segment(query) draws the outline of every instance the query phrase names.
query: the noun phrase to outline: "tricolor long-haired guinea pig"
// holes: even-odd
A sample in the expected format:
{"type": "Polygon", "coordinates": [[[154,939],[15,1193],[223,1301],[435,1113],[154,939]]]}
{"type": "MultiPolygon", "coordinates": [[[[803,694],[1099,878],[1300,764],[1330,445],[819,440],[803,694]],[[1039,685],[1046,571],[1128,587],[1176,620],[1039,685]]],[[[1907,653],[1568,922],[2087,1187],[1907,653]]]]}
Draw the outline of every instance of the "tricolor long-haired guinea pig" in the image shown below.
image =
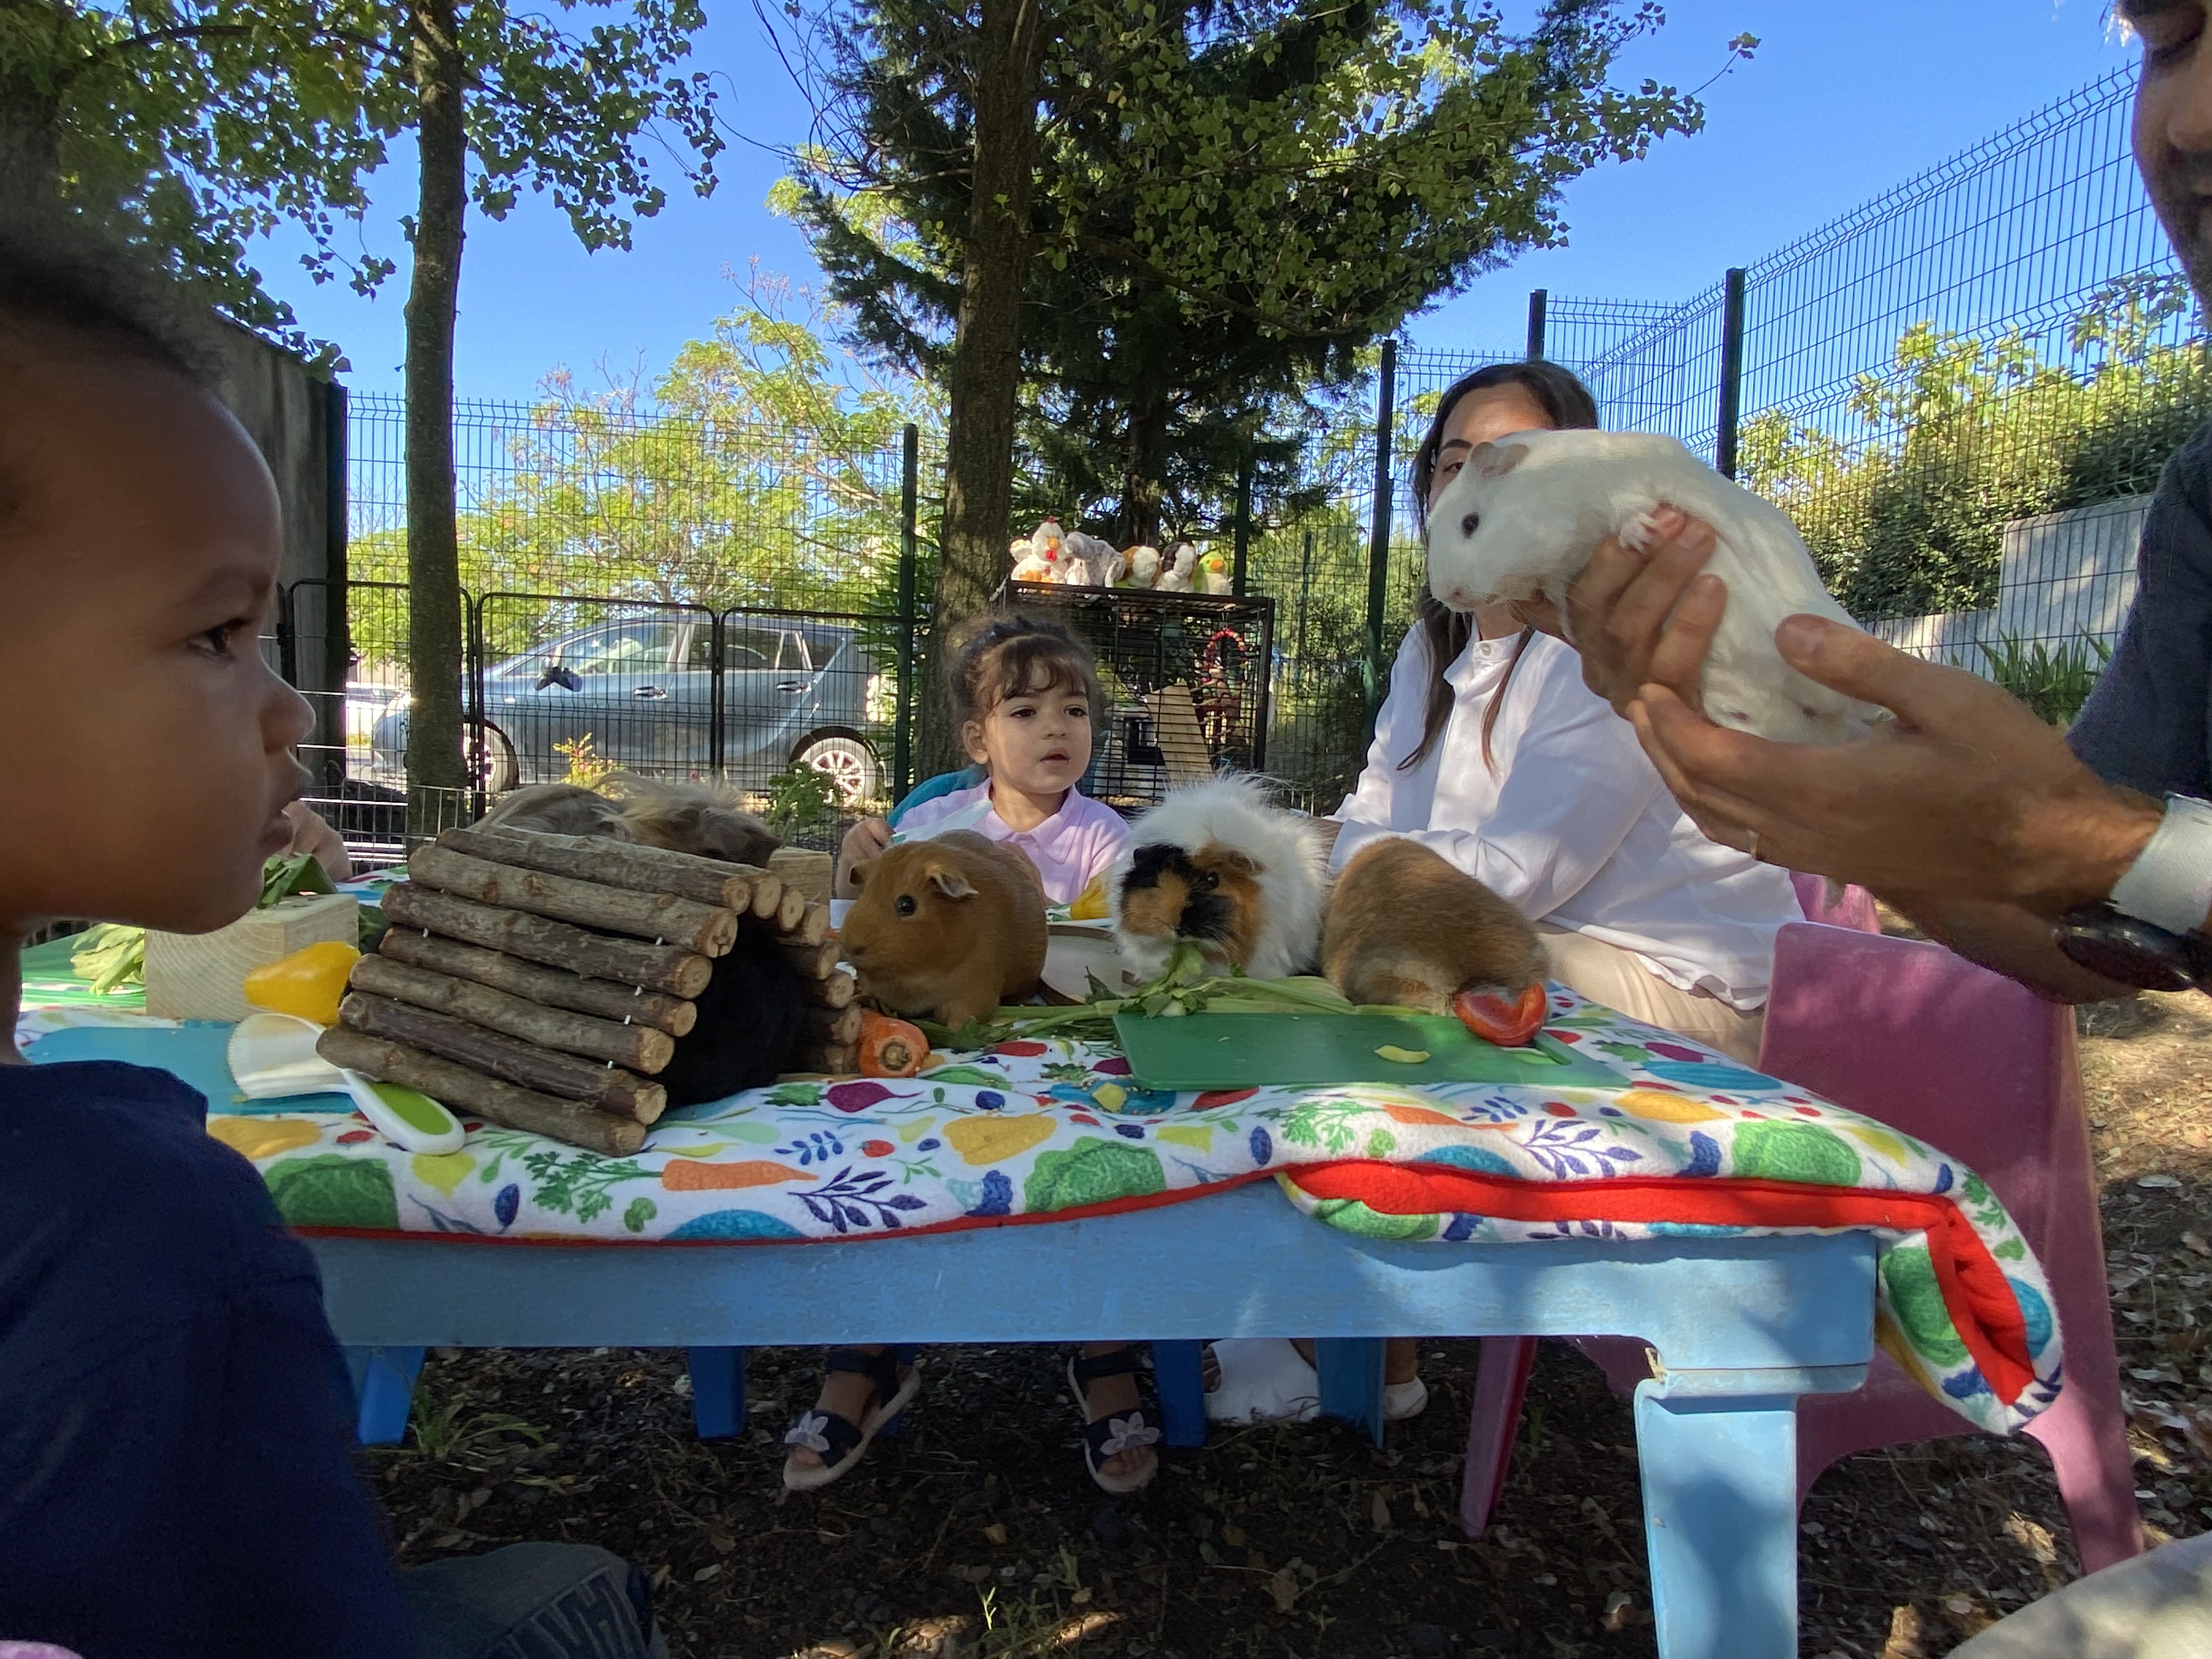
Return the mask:
{"type": "Polygon", "coordinates": [[[622,821],[619,804],[592,790],[568,784],[538,784],[518,788],[500,795],[477,826],[488,830],[526,830],[575,836],[600,835],[627,842],[636,837],[622,821]]]}
{"type": "Polygon", "coordinates": [[[1329,898],[1322,938],[1323,972],[1354,1003],[1399,1005],[1435,1014],[1455,1012],[1455,1000],[1465,993],[1495,995],[1511,1004],[1532,986],[1540,986],[1548,972],[1548,959],[1534,928],[1515,906],[1431,849],[1407,838],[1389,838],[1364,848],[1341,870],[1329,898]]]}
{"type": "Polygon", "coordinates": [[[1036,991],[1048,950],[1045,901],[1037,872],[1023,854],[969,830],[951,830],[925,841],[895,844],[852,872],[861,890],[839,931],[844,953],[858,974],[860,993],[895,1013],[928,1017],[955,1029],[1036,991]]]}
{"type": "Polygon", "coordinates": [[[1652,514],[1664,503],[1712,526],[1717,541],[1705,569],[1724,581],[1729,597],[1701,680],[1705,709],[1715,723],[1782,741],[1833,744],[1862,735],[1881,711],[1811,681],[1786,665],[1773,643],[1776,627],[1789,616],[1804,612],[1856,626],[1826,591],[1796,526],[1780,510],[1706,466],[1680,441],[1662,434],[1571,430],[1525,432],[1474,447],[1430,512],[1427,549],[1431,591],[1443,605],[1463,612],[1489,600],[1546,598],[1558,603],[1608,534],[1634,547],[1650,536],[1652,514]]]}
{"type": "Polygon", "coordinates": [[[1316,961],[1325,884],[1323,857],[1307,817],[1270,805],[1265,783],[1249,775],[1226,775],[1171,793],[1132,825],[1130,840],[1109,882],[1112,923],[1124,969],[1140,982],[1158,978],[1179,941],[1197,943],[1215,972],[1239,966],[1253,978],[1280,978],[1308,971],[1316,961]]]}
{"type": "Polygon", "coordinates": [[[784,844],[759,817],[742,809],[743,793],[729,786],[698,781],[672,782],[619,773],[607,781],[619,805],[619,821],[631,837],[643,844],[764,868],[770,855],[784,844]]]}

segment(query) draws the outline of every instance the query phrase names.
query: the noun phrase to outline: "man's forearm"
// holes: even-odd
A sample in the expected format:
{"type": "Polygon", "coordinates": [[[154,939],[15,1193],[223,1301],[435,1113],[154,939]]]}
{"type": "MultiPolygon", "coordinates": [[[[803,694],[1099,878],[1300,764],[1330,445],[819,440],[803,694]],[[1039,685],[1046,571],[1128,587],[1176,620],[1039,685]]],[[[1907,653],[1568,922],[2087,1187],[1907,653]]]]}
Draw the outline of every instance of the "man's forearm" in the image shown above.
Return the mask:
{"type": "Polygon", "coordinates": [[[2051,1000],[2069,1003],[2100,1001],[2135,995],[2134,988],[2103,978],[2075,963],[2057,945],[2051,921],[2021,907],[1984,901],[1965,901],[1924,894],[1881,894],[1882,899],[1933,938],[1961,956],[2017,981],[2051,1000]]]}

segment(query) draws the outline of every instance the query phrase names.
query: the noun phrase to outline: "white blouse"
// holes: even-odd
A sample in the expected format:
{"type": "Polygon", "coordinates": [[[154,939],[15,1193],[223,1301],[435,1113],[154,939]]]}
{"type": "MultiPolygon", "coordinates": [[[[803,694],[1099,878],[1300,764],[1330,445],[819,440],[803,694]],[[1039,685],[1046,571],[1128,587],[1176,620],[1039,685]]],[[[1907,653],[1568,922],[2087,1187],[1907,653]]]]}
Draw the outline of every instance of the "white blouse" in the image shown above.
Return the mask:
{"type": "Polygon", "coordinates": [[[1343,823],[1330,860],[1338,868],[1370,842],[1394,835],[1421,842],[1516,904],[1528,915],[1632,951],[1651,972],[1682,989],[1703,989],[1743,1012],[1765,1005],[1778,927],[1803,916],[1787,873],[1707,839],[1678,806],[1640,748],[1632,726],[1583,684],[1576,653],[1547,635],[1532,636],[1507,684],[1491,741],[1495,772],[1483,761],[1480,731],[1486,706],[1511,659],[1514,639],[1474,640],[1447,672],[1455,703],[1439,741],[1418,767],[1401,772],[1397,764],[1419,744],[1430,678],[1426,638],[1417,630],[1406,637],[1358,785],[1333,816],[1343,823]]]}

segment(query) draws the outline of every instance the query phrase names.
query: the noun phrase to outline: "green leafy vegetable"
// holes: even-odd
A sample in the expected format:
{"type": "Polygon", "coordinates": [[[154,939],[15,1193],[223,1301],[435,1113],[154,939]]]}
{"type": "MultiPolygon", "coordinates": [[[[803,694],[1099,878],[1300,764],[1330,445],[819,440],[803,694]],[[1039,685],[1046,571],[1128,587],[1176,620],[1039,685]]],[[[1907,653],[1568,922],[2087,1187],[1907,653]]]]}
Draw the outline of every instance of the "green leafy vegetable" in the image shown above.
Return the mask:
{"type": "Polygon", "coordinates": [[[272,856],[264,865],[261,890],[255,909],[266,909],[289,897],[302,895],[328,895],[337,890],[330,877],[311,854],[272,856]]]}
{"type": "Polygon", "coordinates": [[[143,928],[116,924],[101,924],[85,932],[70,959],[72,971],[88,981],[94,994],[103,995],[143,985],[146,937],[143,928]]]}

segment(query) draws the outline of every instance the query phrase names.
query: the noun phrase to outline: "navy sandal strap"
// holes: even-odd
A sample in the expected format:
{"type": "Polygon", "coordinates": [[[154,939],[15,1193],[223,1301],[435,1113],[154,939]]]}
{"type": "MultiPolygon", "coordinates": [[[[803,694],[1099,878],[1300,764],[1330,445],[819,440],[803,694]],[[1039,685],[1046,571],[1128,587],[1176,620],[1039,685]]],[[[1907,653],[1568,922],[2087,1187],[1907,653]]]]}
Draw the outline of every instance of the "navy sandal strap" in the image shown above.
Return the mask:
{"type": "Polygon", "coordinates": [[[900,1364],[896,1352],[888,1347],[874,1353],[855,1347],[831,1348],[826,1358],[826,1370],[831,1373],[843,1372],[865,1376],[872,1383],[878,1402],[890,1400],[900,1388],[900,1364]]]}
{"type": "Polygon", "coordinates": [[[843,1463],[864,1438],[860,1427],[841,1415],[811,1408],[803,1412],[782,1440],[787,1446],[805,1448],[815,1452],[825,1465],[834,1467],[843,1463]]]}
{"type": "Polygon", "coordinates": [[[1141,1404],[1125,1413],[1112,1413],[1085,1425],[1082,1431],[1087,1453],[1094,1470],[1113,1455],[1158,1443],[1164,1437],[1141,1404]]]}
{"type": "Polygon", "coordinates": [[[1112,1352],[1089,1358],[1078,1355],[1072,1362],[1073,1374],[1079,1384],[1086,1391],[1091,1383],[1104,1377],[1139,1373],[1146,1368],[1142,1349],[1137,1345],[1133,1344],[1112,1352]]]}

